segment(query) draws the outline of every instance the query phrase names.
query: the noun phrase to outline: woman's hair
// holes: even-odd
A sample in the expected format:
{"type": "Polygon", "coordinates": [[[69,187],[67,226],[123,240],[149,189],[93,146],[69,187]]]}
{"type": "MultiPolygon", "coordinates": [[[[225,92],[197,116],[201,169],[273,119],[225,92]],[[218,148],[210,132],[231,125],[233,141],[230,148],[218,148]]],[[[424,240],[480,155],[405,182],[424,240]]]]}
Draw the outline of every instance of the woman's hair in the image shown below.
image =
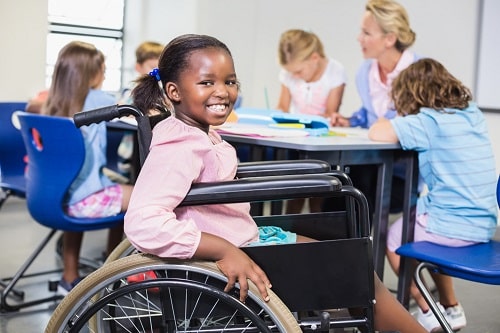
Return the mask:
{"type": "Polygon", "coordinates": [[[391,96],[398,114],[403,115],[415,114],[419,113],[421,107],[427,107],[443,112],[445,108],[463,109],[467,107],[472,98],[470,90],[466,87],[457,79],[447,71],[443,65],[437,61],[429,58],[424,58],[414,63],[401,72],[393,82],[392,85],[391,96]]]}
{"type": "Polygon", "coordinates": [[[144,113],[148,113],[152,110],[156,110],[161,112],[170,109],[170,102],[167,98],[164,88],[167,82],[178,82],[181,74],[190,67],[190,57],[193,52],[210,48],[222,50],[232,57],[231,53],[227,46],[216,38],[207,35],[185,34],[175,38],[166,45],[159,59],[159,77],[161,81],[161,86],[154,75],[145,75],[136,80],[136,85],[131,94],[133,99],[133,104],[144,113]]]}
{"type": "Polygon", "coordinates": [[[319,54],[323,59],[325,56],[323,45],[317,35],[313,33],[298,29],[291,29],[283,33],[280,38],[278,52],[278,59],[281,66],[288,64],[293,61],[302,61],[307,59],[315,52],[319,54]]]}
{"type": "Polygon", "coordinates": [[[73,41],[63,47],[60,51],[54,68],[51,85],[49,91],[48,98],[42,109],[42,113],[50,115],[70,117],[76,113],[82,111],[84,103],[93,82],[104,69],[105,58],[102,52],[93,45],[88,43],[77,41],[73,41]]]}
{"type": "Polygon", "coordinates": [[[395,46],[398,51],[402,52],[411,46],[415,42],[416,36],[415,32],[410,28],[409,17],[404,7],[392,0],[370,0],[366,5],[365,9],[370,12],[371,12],[376,21],[384,33],[394,33],[397,39],[395,46]]]}
{"type": "Polygon", "coordinates": [[[148,60],[153,59],[158,59],[160,56],[163,50],[163,45],[157,42],[151,41],[145,41],[138,46],[135,52],[136,56],[136,61],[138,64],[142,64],[148,60]]]}

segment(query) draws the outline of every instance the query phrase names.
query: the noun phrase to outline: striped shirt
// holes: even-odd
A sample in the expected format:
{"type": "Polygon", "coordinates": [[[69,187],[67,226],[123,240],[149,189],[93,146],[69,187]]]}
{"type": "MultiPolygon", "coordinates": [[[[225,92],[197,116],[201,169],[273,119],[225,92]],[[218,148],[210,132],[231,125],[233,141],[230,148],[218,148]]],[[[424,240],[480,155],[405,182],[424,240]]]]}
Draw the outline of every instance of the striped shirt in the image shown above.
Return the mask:
{"type": "Polygon", "coordinates": [[[419,160],[419,173],[429,188],[428,194],[419,198],[417,205],[417,214],[428,214],[428,231],[451,238],[480,242],[485,242],[492,238],[496,228],[498,208],[496,198],[496,189],[497,177],[493,153],[484,116],[473,102],[464,110],[446,109],[444,113],[428,108],[421,108],[419,114],[393,118],[391,121],[403,149],[417,151],[419,160]]]}

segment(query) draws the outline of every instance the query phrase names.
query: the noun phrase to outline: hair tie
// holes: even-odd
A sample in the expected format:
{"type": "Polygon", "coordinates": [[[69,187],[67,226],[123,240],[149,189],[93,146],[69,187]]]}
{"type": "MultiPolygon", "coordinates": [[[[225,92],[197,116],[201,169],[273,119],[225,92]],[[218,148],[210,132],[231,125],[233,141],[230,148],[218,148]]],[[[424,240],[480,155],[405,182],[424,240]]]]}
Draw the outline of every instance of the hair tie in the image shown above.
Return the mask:
{"type": "Polygon", "coordinates": [[[158,68],[154,68],[150,73],[149,71],[149,76],[154,77],[157,81],[158,85],[162,95],[165,97],[166,97],[163,85],[160,77],[159,70],[158,68]]]}
{"type": "Polygon", "coordinates": [[[161,81],[160,74],[159,75],[159,70],[158,68],[154,68],[150,73],[149,71],[149,75],[153,77],[158,81],[161,81]]]}

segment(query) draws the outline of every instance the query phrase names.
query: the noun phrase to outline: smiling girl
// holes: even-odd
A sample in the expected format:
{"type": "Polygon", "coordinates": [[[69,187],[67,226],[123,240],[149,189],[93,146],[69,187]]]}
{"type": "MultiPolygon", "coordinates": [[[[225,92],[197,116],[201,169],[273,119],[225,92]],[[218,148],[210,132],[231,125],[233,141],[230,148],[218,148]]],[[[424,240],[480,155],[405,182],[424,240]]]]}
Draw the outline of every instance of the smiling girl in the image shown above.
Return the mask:
{"type": "MultiPolygon", "coordinates": [[[[235,149],[209,127],[223,124],[232,110],[238,95],[239,86],[231,54],[226,45],[213,37],[202,35],[182,35],[171,41],[164,50],[160,59],[158,72],[154,71],[148,76],[142,78],[133,92],[135,104],[143,111],[173,105],[172,116],[154,126],[150,151],[138,177],[125,218],[125,231],[130,242],[143,252],[171,258],[195,258],[215,261],[221,271],[229,279],[224,290],[229,291],[239,282],[240,288],[240,300],[245,301],[248,291],[248,280],[254,282],[265,301],[269,300],[267,288],[271,287],[270,281],[262,269],[239,248],[254,243],[267,243],[265,237],[259,237],[259,230],[250,214],[250,203],[219,204],[179,207],[194,183],[233,180],[238,166],[235,149]]],[[[375,296],[377,302],[375,312],[375,326],[383,330],[395,330],[416,333],[425,332],[379,280],[375,276],[375,296]]],[[[272,227],[282,243],[301,242],[314,240],[272,227]]]]}

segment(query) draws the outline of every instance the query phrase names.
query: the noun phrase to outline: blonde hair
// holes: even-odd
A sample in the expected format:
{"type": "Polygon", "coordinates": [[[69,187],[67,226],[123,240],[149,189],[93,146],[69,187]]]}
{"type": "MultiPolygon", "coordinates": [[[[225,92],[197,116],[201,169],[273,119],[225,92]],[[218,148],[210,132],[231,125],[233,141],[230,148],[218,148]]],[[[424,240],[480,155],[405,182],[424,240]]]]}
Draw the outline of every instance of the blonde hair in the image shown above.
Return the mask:
{"type": "Polygon", "coordinates": [[[325,58],[324,48],[322,43],[316,34],[298,29],[292,29],[282,33],[279,43],[278,56],[279,62],[281,66],[288,64],[293,61],[302,61],[308,59],[314,52],[318,53],[320,57],[325,58]]]}
{"type": "Polygon", "coordinates": [[[415,42],[416,36],[415,32],[411,29],[407,12],[403,6],[396,2],[391,0],[370,0],[366,5],[366,10],[372,13],[373,16],[384,33],[394,33],[397,39],[395,46],[398,51],[402,52],[411,46],[415,42]]]}
{"type": "Polygon", "coordinates": [[[443,112],[445,108],[462,109],[466,108],[472,99],[472,95],[469,89],[465,86],[447,70],[442,64],[435,60],[428,58],[424,58],[419,60],[408,67],[398,75],[392,84],[391,96],[398,114],[403,115],[416,114],[420,112],[420,108],[427,107],[443,112]]]}
{"type": "Polygon", "coordinates": [[[150,41],[145,41],[138,46],[135,52],[136,56],[136,61],[138,64],[142,64],[148,60],[153,59],[159,59],[164,47],[162,44],[156,42],[150,41]]]}
{"type": "Polygon", "coordinates": [[[85,42],[75,41],[69,43],[60,50],[53,73],[51,86],[49,90],[48,98],[42,109],[42,113],[52,115],[70,117],[76,113],[82,111],[85,100],[91,88],[91,84],[104,69],[105,58],[103,53],[93,45],[85,42]]]}

